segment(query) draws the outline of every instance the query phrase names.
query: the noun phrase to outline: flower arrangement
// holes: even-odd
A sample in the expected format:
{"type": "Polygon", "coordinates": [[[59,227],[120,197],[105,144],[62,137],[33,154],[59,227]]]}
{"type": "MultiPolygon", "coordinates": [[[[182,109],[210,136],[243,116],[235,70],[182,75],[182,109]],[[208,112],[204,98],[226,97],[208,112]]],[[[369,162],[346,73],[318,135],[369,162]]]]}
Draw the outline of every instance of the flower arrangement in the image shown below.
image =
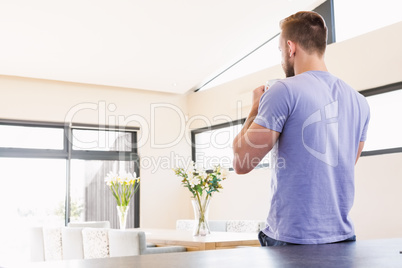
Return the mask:
{"type": "Polygon", "coordinates": [[[181,182],[183,186],[188,188],[191,193],[192,193],[194,198],[200,198],[204,193],[210,197],[215,192],[219,192],[219,189],[222,189],[221,181],[225,180],[228,174],[228,169],[220,167],[219,165],[214,167],[213,171],[207,171],[194,168],[196,163],[192,162],[187,170],[180,168],[173,169],[176,175],[183,178],[181,182]]]}
{"type": "Polygon", "coordinates": [[[118,206],[128,206],[131,199],[138,190],[139,186],[140,178],[136,178],[136,173],[130,174],[132,173],[125,173],[121,175],[109,172],[105,179],[106,184],[108,185],[112,193],[116,200],[118,206]]]}
{"type": "Polygon", "coordinates": [[[193,161],[187,170],[180,168],[173,169],[176,175],[182,178],[182,185],[190,190],[194,198],[192,201],[196,221],[193,233],[194,236],[204,236],[210,234],[208,222],[208,211],[210,199],[214,192],[219,192],[219,189],[222,189],[221,181],[226,179],[228,174],[228,170],[219,166],[215,166],[213,170],[206,171],[204,170],[195,169],[195,165],[193,161]]]}

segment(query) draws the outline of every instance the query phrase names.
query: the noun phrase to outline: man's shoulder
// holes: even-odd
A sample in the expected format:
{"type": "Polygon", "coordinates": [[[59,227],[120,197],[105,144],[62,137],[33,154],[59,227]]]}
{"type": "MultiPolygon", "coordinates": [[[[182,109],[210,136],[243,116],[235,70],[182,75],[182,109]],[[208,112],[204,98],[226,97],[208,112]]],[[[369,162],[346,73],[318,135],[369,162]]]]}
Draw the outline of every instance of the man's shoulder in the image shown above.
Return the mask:
{"type": "Polygon", "coordinates": [[[304,87],[307,85],[311,85],[314,80],[315,80],[316,76],[312,76],[310,72],[309,70],[309,72],[305,72],[294,76],[285,78],[286,79],[279,80],[280,83],[289,90],[291,90],[299,88],[304,87]]]}

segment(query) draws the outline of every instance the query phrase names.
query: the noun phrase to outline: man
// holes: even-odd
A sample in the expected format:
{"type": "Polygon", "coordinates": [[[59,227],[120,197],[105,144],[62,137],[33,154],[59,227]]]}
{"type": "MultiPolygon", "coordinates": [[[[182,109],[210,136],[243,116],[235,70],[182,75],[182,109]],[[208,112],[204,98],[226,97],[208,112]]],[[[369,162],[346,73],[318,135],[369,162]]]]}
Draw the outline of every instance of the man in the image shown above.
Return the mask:
{"type": "Polygon", "coordinates": [[[259,235],[261,246],[270,246],[294,244],[321,244],[355,240],[354,227],[349,215],[354,199],[354,168],[363,148],[369,120],[369,107],[364,97],[344,82],[328,72],[324,60],[327,36],[327,30],[324,19],[316,12],[298,12],[280,22],[281,31],[279,48],[282,54],[282,66],[287,78],[278,81],[264,93],[264,86],[260,86],[253,91],[252,109],[241,131],[233,141],[234,159],[234,170],[241,175],[250,172],[271,149],[274,160],[271,164],[274,168],[271,180],[272,199],[266,227],[259,235]]]}

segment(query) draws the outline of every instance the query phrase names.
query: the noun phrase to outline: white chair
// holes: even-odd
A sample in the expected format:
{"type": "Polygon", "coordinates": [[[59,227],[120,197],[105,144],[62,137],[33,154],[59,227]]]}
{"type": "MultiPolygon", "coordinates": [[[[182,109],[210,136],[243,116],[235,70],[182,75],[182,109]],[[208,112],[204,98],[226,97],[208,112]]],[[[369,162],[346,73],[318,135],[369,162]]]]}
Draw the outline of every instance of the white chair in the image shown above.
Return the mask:
{"type": "Polygon", "coordinates": [[[83,259],[82,234],[82,228],[72,228],[60,227],[56,228],[38,227],[33,227],[30,231],[30,239],[31,261],[43,261],[69,259],[83,259]]]}
{"type": "Polygon", "coordinates": [[[44,257],[46,261],[57,260],[62,260],[63,258],[62,245],[62,241],[61,228],[44,228],[43,231],[44,256],[44,257]]]}
{"type": "Polygon", "coordinates": [[[79,259],[83,259],[84,257],[83,240],[82,232],[83,228],[81,227],[64,227],[61,229],[62,235],[63,260],[79,259]]]}
{"type": "Polygon", "coordinates": [[[81,227],[98,228],[110,228],[110,222],[108,221],[89,221],[87,222],[72,222],[68,223],[68,227],[81,227]]]}
{"type": "Polygon", "coordinates": [[[211,231],[216,232],[226,232],[227,230],[227,221],[225,220],[211,220],[209,221],[208,222],[209,226],[211,231]]]}
{"type": "Polygon", "coordinates": [[[82,232],[83,228],[110,228],[110,221],[88,221],[86,222],[72,222],[68,223],[68,228],[62,228],[63,253],[63,260],[76,259],[84,259],[83,238],[82,232]]]}
{"type": "Polygon", "coordinates": [[[228,219],[226,228],[227,232],[259,232],[261,229],[265,228],[265,222],[261,221],[249,220],[229,220],[228,219]]]}
{"type": "Polygon", "coordinates": [[[182,246],[175,246],[153,247],[148,247],[146,243],[146,236],[143,231],[129,230],[125,230],[111,229],[109,232],[110,257],[130,256],[137,255],[156,254],[163,253],[182,252],[186,251],[186,248],[182,246]]]}
{"type": "Polygon", "coordinates": [[[110,257],[109,250],[109,234],[108,236],[109,229],[101,228],[82,228],[82,240],[84,256],[84,259],[105,258],[110,257]]]}
{"type": "Polygon", "coordinates": [[[182,246],[173,246],[153,247],[148,247],[146,243],[146,236],[144,232],[138,232],[140,251],[140,255],[152,254],[169,253],[179,252],[183,252],[187,251],[186,247],[182,246]]]}
{"type": "Polygon", "coordinates": [[[69,260],[74,259],[83,259],[102,258],[122,256],[131,256],[147,254],[154,254],[186,251],[186,247],[178,246],[154,247],[147,247],[145,232],[133,230],[123,230],[104,228],[63,227],[55,228],[47,228],[37,227],[31,229],[30,239],[31,241],[31,261],[69,260]]]}
{"type": "Polygon", "coordinates": [[[114,257],[131,256],[140,255],[140,246],[139,239],[140,241],[139,234],[141,232],[133,232],[135,231],[130,232],[122,230],[117,230],[111,229],[109,232],[110,257],[114,257]]]}
{"type": "Polygon", "coordinates": [[[45,259],[44,247],[43,228],[41,227],[32,227],[30,231],[30,246],[31,252],[30,250],[31,257],[31,261],[44,261],[45,259]]]}

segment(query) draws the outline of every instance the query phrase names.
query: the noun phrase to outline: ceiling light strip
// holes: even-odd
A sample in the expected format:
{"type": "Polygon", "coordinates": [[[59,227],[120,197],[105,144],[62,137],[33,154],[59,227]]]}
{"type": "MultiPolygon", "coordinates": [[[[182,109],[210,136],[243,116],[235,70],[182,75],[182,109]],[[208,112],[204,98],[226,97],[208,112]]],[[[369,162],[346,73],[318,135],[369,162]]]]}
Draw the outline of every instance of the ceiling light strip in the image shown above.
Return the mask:
{"type": "Polygon", "coordinates": [[[256,48],[249,53],[247,54],[237,61],[221,72],[205,83],[202,86],[195,90],[195,92],[199,91],[200,90],[208,84],[227,71],[240,62],[262,47],[271,41],[275,38],[281,34],[279,33],[278,33],[272,37],[256,48]]]}

